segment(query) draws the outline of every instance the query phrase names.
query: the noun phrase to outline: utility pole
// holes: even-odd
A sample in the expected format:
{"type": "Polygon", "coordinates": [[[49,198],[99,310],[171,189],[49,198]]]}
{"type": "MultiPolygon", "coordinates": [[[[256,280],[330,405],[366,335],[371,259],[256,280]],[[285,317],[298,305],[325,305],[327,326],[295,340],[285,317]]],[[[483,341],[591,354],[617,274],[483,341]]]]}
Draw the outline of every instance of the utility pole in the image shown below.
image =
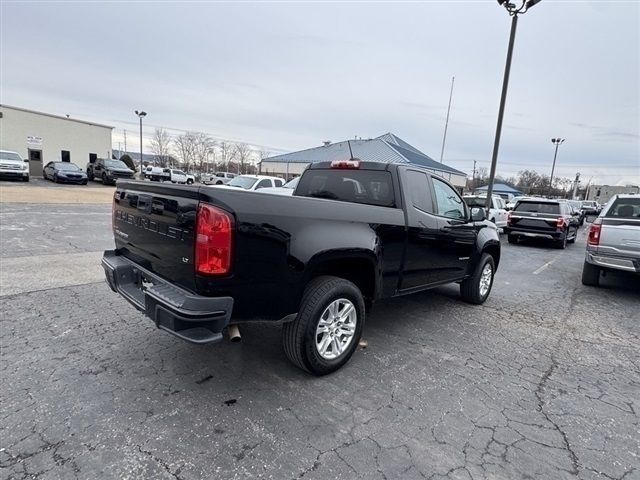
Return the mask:
{"type": "Polygon", "coordinates": [[[442,163],[443,161],[443,157],[445,146],[447,131],[449,119],[451,103],[452,101],[452,96],[455,78],[455,76],[453,76],[451,81],[451,85],[449,101],[448,106],[446,119],[442,146],[440,158],[440,162],[442,163]]]}
{"type": "Polygon", "coordinates": [[[474,191],[476,187],[475,179],[476,173],[476,160],[474,160],[473,163],[473,169],[472,184],[472,188],[471,193],[474,193],[474,191]]]}
{"type": "Polygon", "coordinates": [[[124,153],[128,152],[127,151],[127,132],[125,128],[124,130],[124,153]]]}
{"type": "Polygon", "coordinates": [[[580,174],[579,171],[576,175],[574,183],[574,186],[572,195],[572,199],[575,200],[577,195],[577,191],[579,183],[580,174]]]}

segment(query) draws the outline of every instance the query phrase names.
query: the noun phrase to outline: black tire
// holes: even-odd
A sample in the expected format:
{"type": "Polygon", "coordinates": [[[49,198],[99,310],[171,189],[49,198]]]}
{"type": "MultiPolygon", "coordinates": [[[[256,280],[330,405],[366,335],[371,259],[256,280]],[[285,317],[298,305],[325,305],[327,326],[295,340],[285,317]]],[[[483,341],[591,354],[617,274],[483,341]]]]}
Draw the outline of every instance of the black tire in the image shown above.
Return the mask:
{"type": "Polygon", "coordinates": [[[59,183],[59,181],[57,176],[54,172],[53,178],[53,182],[55,183],[59,183]]]}
{"type": "Polygon", "coordinates": [[[89,181],[93,181],[95,177],[94,176],[92,172],[87,172],[87,177],[89,181]]]}
{"type": "Polygon", "coordinates": [[[599,286],[599,282],[601,269],[585,261],[583,265],[582,278],[582,285],[592,286],[596,287],[599,286]]]}
{"type": "Polygon", "coordinates": [[[45,172],[43,172],[43,180],[47,181],[48,180],[47,176],[45,172]]]}
{"type": "Polygon", "coordinates": [[[488,297],[491,291],[493,285],[495,273],[495,263],[492,256],[484,252],[472,276],[460,283],[460,292],[463,299],[465,301],[472,304],[482,304],[488,297]],[[490,265],[491,269],[491,277],[487,292],[481,293],[481,279],[486,265],[490,265]]]}
{"type": "Polygon", "coordinates": [[[568,240],[569,241],[567,242],[572,244],[576,242],[578,230],[578,227],[576,227],[574,234],[572,238],[568,240]]]}
{"type": "Polygon", "coordinates": [[[80,184],[85,185],[87,185],[88,182],[86,181],[84,181],[80,184]]]}
{"type": "Polygon", "coordinates": [[[510,234],[508,234],[507,239],[509,244],[516,244],[518,243],[518,239],[517,236],[510,234]]]}
{"type": "Polygon", "coordinates": [[[186,184],[189,185],[193,184],[194,183],[192,179],[187,179],[186,184]]]}
{"type": "Polygon", "coordinates": [[[23,177],[22,181],[24,182],[28,182],[30,181],[30,177],[28,175],[27,177],[23,177]]]}
{"type": "Polygon", "coordinates": [[[567,236],[568,238],[568,231],[567,231],[560,240],[556,240],[555,243],[556,248],[561,249],[565,249],[567,245],[568,241],[567,236]]]}
{"type": "Polygon", "coordinates": [[[217,183],[216,181],[216,185],[221,185],[224,183],[222,181],[218,181],[217,183]]]}
{"type": "Polygon", "coordinates": [[[349,361],[357,347],[363,330],[365,318],[365,306],[362,294],[356,285],[349,281],[341,278],[330,276],[322,276],[314,279],[308,284],[303,295],[298,314],[295,320],[283,326],[283,346],[286,355],[291,362],[300,368],[314,375],[325,375],[336,371],[349,361]],[[345,351],[334,359],[329,360],[321,356],[316,346],[316,330],[321,317],[330,304],[339,299],[347,299],[354,305],[356,313],[356,322],[354,335],[345,351]]]}
{"type": "Polygon", "coordinates": [[[103,173],[102,176],[102,184],[104,185],[108,185],[107,176],[106,178],[106,173],[103,173]]]}

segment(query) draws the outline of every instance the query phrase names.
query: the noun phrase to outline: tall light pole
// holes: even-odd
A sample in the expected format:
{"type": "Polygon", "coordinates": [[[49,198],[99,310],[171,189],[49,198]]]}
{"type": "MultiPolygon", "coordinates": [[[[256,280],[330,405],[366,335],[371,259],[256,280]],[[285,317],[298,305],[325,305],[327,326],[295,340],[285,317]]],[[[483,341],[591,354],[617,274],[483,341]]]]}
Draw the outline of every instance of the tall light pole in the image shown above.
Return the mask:
{"type": "Polygon", "coordinates": [[[511,28],[505,69],[500,103],[492,157],[489,182],[487,193],[486,205],[487,213],[491,206],[494,180],[501,133],[507,92],[516,31],[518,15],[526,13],[526,11],[541,1],[539,0],[522,0],[520,7],[508,0],[497,0],[500,6],[504,6],[508,13],[512,18],[511,28]]]}
{"type": "Polygon", "coordinates": [[[553,188],[553,179],[556,161],[558,151],[558,147],[566,140],[563,138],[552,138],[551,140],[552,142],[555,146],[555,150],[553,162],[550,179],[549,184],[549,194],[550,196],[553,188]]]}
{"type": "Polygon", "coordinates": [[[451,85],[450,94],[447,113],[444,132],[443,139],[442,148],[440,158],[440,162],[442,163],[443,162],[443,158],[444,152],[447,133],[449,119],[452,96],[455,78],[455,76],[453,76],[451,81],[451,85]]]}
{"type": "Polygon", "coordinates": [[[142,111],[135,110],[135,114],[139,117],[140,127],[140,172],[142,176],[143,174],[143,150],[142,129],[142,120],[147,114],[146,112],[142,111]]]}

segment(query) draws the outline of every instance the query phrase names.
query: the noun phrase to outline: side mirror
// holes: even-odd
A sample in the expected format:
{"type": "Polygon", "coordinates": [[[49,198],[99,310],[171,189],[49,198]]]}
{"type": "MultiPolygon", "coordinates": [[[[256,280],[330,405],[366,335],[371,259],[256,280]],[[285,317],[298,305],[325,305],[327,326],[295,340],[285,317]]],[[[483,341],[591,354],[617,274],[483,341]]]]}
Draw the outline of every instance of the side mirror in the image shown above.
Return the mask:
{"type": "Polygon", "coordinates": [[[592,215],[586,215],[585,217],[585,221],[588,223],[593,223],[596,217],[598,216],[592,215]]]}
{"type": "Polygon", "coordinates": [[[472,208],[471,209],[471,221],[475,222],[482,221],[486,220],[486,213],[484,208],[478,207],[474,207],[472,208]]]}
{"type": "Polygon", "coordinates": [[[28,163],[29,161],[28,157],[27,159],[26,157],[23,161],[28,163]]]}

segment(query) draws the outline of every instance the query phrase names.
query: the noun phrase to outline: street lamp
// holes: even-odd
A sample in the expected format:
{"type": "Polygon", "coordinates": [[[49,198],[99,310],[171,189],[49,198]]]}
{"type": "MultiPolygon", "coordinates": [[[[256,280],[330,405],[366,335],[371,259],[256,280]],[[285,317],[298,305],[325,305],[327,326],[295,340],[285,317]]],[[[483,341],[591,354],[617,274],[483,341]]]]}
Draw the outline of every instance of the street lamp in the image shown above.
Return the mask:
{"type": "Polygon", "coordinates": [[[139,117],[140,127],[140,172],[142,176],[143,174],[143,153],[142,132],[142,120],[147,114],[146,112],[142,111],[135,110],[135,114],[139,117]]]}
{"type": "Polygon", "coordinates": [[[493,187],[502,126],[511,65],[517,23],[518,15],[523,14],[535,5],[541,0],[522,0],[520,7],[513,3],[507,0],[497,0],[499,5],[504,7],[512,18],[509,42],[500,103],[492,157],[489,182],[487,193],[486,206],[487,212],[491,208],[493,187]]]}
{"type": "Polygon", "coordinates": [[[549,195],[551,195],[552,189],[552,183],[554,174],[555,166],[558,150],[559,145],[563,143],[566,140],[563,138],[552,138],[551,140],[552,142],[555,146],[555,150],[553,162],[550,179],[549,186],[549,195]]]}

